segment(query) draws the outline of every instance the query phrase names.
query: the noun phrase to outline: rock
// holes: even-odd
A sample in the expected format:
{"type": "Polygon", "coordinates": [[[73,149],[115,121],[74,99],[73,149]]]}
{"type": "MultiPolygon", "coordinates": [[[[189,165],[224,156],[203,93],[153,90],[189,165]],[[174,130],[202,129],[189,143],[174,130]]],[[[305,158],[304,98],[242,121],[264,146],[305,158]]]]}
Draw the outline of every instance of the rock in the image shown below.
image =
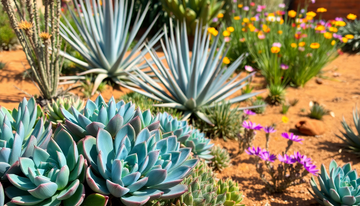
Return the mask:
{"type": "Polygon", "coordinates": [[[302,120],[297,123],[296,124],[295,126],[298,131],[303,134],[311,136],[314,136],[323,134],[325,131],[325,126],[323,122],[318,120],[312,120],[308,119],[310,120],[302,120]]]}
{"type": "Polygon", "coordinates": [[[340,73],[334,72],[333,75],[333,77],[339,77],[340,75],[340,73]]]}
{"type": "Polygon", "coordinates": [[[319,78],[315,78],[317,79],[315,80],[317,84],[323,84],[323,80],[319,78]]]}

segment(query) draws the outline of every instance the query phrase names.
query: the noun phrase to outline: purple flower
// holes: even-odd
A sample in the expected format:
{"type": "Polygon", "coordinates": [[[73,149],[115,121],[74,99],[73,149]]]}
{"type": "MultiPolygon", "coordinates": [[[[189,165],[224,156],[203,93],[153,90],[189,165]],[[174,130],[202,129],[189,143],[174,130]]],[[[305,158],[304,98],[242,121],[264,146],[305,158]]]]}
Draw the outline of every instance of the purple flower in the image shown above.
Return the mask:
{"type": "Polygon", "coordinates": [[[291,155],[292,158],[301,164],[305,164],[306,162],[311,163],[311,158],[309,158],[305,155],[302,155],[298,152],[294,152],[294,155],[291,155]]]}
{"type": "Polygon", "coordinates": [[[300,139],[299,136],[292,134],[294,133],[287,134],[289,133],[282,133],[281,136],[287,139],[295,142],[299,142],[301,145],[302,143],[301,141],[305,139],[300,139]]]}
{"type": "Polygon", "coordinates": [[[289,156],[286,154],[283,155],[285,156],[281,156],[279,153],[278,158],[278,160],[284,163],[289,164],[293,164],[297,161],[295,159],[290,156],[289,156]]]}
{"type": "Polygon", "coordinates": [[[212,18],[214,19],[211,21],[216,22],[218,21],[218,18],[214,17],[216,18],[212,18]]]}
{"type": "Polygon", "coordinates": [[[269,126],[268,126],[264,127],[265,134],[266,133],[273,133],[277,131],[273,128],[274,127],[269,126]]]}
{"type": "Polygon", "coordinates": [[[272,154],[271,155],[268,151],[264,151],[260,153],[259,156],[259,157],[265,161],[275,162],[274,161],[276,160],[276,156],[272,154]]]}
{"type": "Polygon", "coordinates": [[[320,171],[316,168],[316,165],[315,165],[310,162],[305,162],[305,164],[303,164],[304,168],[310,173],[314,175],[318,175],[316,174],[320,171]]]}
{"type": "Polygon", "coordinates": [[[248,154],[251,155],[255,155],[257,156],[263,152],[265,152],[265,150],[260,148],[260,147],[255,148],[253,145],[252,149],[250,146],[247,150],[244,151],[248,154]]]}
{"type": "Polygon", "coordinates": [[[243,9],[243,10],[248,11],[249,11],[249,7],[247,6],[246,5],[243,9]]]}
{"type": "Polygon", "coordinates": [[[250,110],[246,109],[245,108],[244,113],[247,115],[256,115],[256,113],[250,110]]]}
{"type": "Polygon", "coordinates": [[[247,129],[256,130],[261,130],[263,128],[260,124],[256,125],[256,123],[252,123],[251,121],[244,121],[242,126],[247,129]]]}
{"type": "Polygon", "coordinates": [[[272,44],[272,47],[279,47],[280,48],[281,47],[281,43],[277,42],[276,42],[272,44]]]}
{"type": "Polygon", "coordinates": [[[343,18],[339,17],[337,17],[336,16],[335,21],[343,21],[343,18]]]}
{"type": "Polygon", "coordinates": [[[315,1],[315,0],[311,0],[311,1],[314,5],[315,1]]]}
{"type": "Polygon", "coordinates": [[[246,71],[248,72],[252,72],[255,70],[250,66],[246,65],[245,68],[246,71]]]}
{"type": "Polygon", "coordinates": [[[286,70],[290,67],[289,66],[285,64],[281,64],[280,67],[281,69],[286,70]]]}
{"type": "Polygon", "coordinates": [[[299,12],[304,13],[305,11],[305,9],[301,9],[301,11],[299,12]]]}
{"type": "Polygon", "coordinates": [[[283,3],[281,3],[277,6],[279,6],[279,8],[285,8],[285,4],[283,3]]]}

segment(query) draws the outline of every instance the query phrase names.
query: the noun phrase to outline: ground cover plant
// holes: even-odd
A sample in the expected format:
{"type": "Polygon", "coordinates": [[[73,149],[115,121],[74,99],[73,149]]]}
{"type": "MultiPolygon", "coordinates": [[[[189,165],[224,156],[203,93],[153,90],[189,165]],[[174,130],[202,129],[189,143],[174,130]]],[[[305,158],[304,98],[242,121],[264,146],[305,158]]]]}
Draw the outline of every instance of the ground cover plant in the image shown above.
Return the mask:
{"type": "Polygon", "coordinates": [[[342,20],[347,24],[344,26],[339,28],[337,34],[340,37],[344,37],[343,41],[344,45],[342,46],[342,50],[346,52],[357,53],[360,51],[360,22],[357,18],[357,15],[353,14],[348,14],[347,16],[347,20],[344,18],[338,18],[342,20]]]}

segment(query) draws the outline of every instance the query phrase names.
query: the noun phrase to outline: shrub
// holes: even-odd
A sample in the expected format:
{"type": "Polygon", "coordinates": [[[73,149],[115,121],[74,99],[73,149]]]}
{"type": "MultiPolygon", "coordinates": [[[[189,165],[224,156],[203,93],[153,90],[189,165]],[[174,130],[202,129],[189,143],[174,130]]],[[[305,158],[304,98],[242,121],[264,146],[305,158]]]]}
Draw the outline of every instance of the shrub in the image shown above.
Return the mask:
{"type": "Polygon", "coordinates": [[[360,52],[360,20],[356,19],[356,15],[354,16],[350,15],[349,13],[348,17],[352,18],[346,21],[345,19],[346,24],[344,27],[340,27],[338,30],[337,35],[339,35],[339,37],[346,37],[343,40],[342,50],[346,52],[356,53],[360,52]]]}
{"type": "Polygon", "coordinates": [[[312,192],[310,189],[309,191],[319,204],[326,206],[347,205],[359,205],[360,201],[357,197],[359,184],[360,179],[358,178],[356,170],[352,170],[350,163],[348,163],[341,167],[336,164],[335,160],[332,160],[329,166],[329,175],[323,163],[321,167],[321,172],[318,177],[320,187],[319,189],[313,176],[310,181],[312,192]]]}
{"type": "Polygon", "coordinates": [[[16,35],[10,24],[9,18],[8,17],[4,10],[2,5],[0,5],[0,12],[1,10],[0,19],[0,46],[4,47],[3,48],[3,49],[7,50],[11,44],[13,44],[17,43],[17,40],[16,35]]]}
{"type": "MultiPolygon", "coordinates": [[[[145,91],[132,87],[126,86],[134,91],[145,95],[162,103],[153,106],[177,108],[184,111],[184,120],[188,119],[191,115],[195,115],[210,124],[213,124],[201,110],[213,107],[246,85],[249,82],[243,83],[252,76],[251,74],[239,80],[238,75],[229,80],[229,78],[243,58],[243,56],[239,57],[236,62],[225,70],[221,67],[224,57],[219,58],[225,45],[224,42],[217,52],[217,42],[219,37],[217,37],[214,43],[208,51],[209,39],[206,33],[197,27],[193,49],[195,55],[189,56],[188,40],[185,21],[177,24],[175,31],[176,35],[174,37],[174,30],[170,28],[170,40],[165,32],[165,42],[162,46],[169,69],[167,69],[155,52],[149,50],[157,68],[150,63],[148,65],[157,78],[164,86],[163,88],[155,81],[142,71],[138,70],[138,77],[134,75],[131,78],[133,82],[145,91]],[[177,61],[172,61],[178,58],[182,58],[177,61]]],[[[235,103],[243,101],[260,93],[258,92],[246,94],[228,99],[229,103],[235,103]]],[[[171,28],[172,24],[170,20],[171,28]]]]}

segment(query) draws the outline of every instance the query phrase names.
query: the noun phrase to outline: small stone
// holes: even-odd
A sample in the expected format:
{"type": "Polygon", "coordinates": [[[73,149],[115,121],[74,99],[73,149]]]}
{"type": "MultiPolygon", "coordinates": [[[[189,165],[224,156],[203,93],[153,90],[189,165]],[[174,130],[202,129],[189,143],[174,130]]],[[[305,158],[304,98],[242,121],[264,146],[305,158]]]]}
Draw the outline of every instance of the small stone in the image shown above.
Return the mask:
{"type": "Polygon", "coordinates": [[[320,78],[316,78],[315,80],[317,84],[323,84],[323,80],[320,78]]]}
{"type": "Polygon", "coordinates": [[[312,120],[308,119],[310,120],[303,120],[298,122],[295,126],[298,131],[303,134],[311,136],[321,135],[321,134],[325,133],[325,127],[323,122],[318,120],[312,120]]]}
{"type": "Polygon", "coordinates": [[[331,111],[329,114],[331,115],[329,116],[335,117],[335,113],[331,111]]]}
{"type": "Polygon", "coordinates": [[[339,73],[335,72],[333,73],[333,77],[339,77],[341,75],[339,73]]]}

